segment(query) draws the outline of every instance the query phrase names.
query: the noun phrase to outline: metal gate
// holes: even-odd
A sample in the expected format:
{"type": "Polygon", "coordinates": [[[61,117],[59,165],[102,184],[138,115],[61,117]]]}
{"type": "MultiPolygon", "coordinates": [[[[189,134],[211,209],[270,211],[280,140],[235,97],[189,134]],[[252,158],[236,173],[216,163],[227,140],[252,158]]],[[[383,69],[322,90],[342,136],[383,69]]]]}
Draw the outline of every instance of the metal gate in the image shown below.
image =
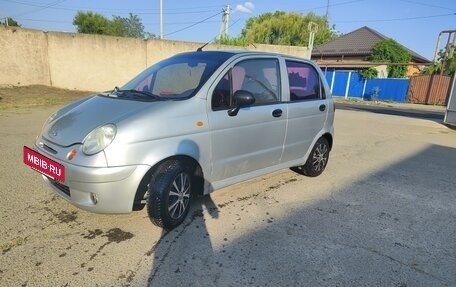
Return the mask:
{"type": "Polygon", "coordinates": [[[371,100],[374,89],[378,90],[377,100],[384,101],[406,102],[407,98],[407,93],[409,89],[409,79],[381,79],[377,78],[364,80],[361,76],[359,72],[355,71],[333,70],[325,70],[325,75],[327,82],[330,87],[333,96],[342,96],[346,98],[360,98],[366,100],[371,100]]]}
{"type": "Polygon", "coordinates": [[[451,77],[442,75],[420,75],[422,76],[410,77],[410,86],[407,98],[408,102],[420,104],[439,105],[443,106],[446,105],[448,98],[448,93],[451,81],[451,77]]]}

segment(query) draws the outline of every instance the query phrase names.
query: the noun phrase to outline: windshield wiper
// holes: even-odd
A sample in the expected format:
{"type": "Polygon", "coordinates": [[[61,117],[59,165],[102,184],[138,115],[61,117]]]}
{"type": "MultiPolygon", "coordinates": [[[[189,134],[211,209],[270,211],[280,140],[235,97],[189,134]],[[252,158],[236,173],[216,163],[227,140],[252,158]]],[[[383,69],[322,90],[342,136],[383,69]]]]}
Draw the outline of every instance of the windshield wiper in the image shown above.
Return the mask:
{"type": "Polygon", "coordinates": [[[121,90],[116,87],[113,92],[114,93],[118,94],[121,93],[130,93],[138,95],[147,96],[145,97],[156,99],[160,99],[160,97],[149,92],[136,90],[134,89],[125,90],[121,90]]]}

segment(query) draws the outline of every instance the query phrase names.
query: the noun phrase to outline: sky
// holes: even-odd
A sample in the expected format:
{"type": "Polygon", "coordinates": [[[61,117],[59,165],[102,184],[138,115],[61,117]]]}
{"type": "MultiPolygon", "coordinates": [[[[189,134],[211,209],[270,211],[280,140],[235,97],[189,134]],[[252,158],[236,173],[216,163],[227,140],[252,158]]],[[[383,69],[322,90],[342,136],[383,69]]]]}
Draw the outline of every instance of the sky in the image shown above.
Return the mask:
{"type": "MultiPolygon", "coordinates": [[[[413,51],[430,60],[434,57],[438,35],[443,30],[456,30],[456,0],[315,0],[311,1],[299,0],[253,0],[249,1],[213,0],[193,0],[189,1],[175,0],[162,0],[163,8],[163,29],[164,39],[206,43],[214,39],[219,34],[224,7],[229,5],[231,10],[229,20],[229,37],[235,37],[239,35],[247,19],[267,12],[282,11],[306,14],[310,12],[323,17],[328,12],[330,26],[335,25],[335,29],[342,34],[346,34],[364,26],[370,27],[385,36],[393,39],[413,51]]],[[[111,19],[113,15],[127,17],[131,13],[138,15],[145,27],[146,32],[160,35],[160,0],[57,0],[0,0],[0,21],[3,22],[5,17],[10,17],[17,21],[22,27],[47,31],[76,32],[76,28],[71,22],[78,11],[93,11],[111,19]]],[[[444,34],[439,49],[443,48],[449,34],[444,34]]]]}

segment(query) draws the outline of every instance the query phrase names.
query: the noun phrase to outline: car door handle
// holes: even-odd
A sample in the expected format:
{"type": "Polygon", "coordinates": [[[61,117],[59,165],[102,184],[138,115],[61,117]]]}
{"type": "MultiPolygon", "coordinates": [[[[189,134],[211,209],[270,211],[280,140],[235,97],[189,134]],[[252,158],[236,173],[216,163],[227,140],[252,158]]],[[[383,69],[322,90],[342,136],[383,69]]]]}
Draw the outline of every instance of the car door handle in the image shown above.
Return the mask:
{"type": "Polygon", "coordinates": [[[325,111],[326,107],[327,106],[323,104],[319,106],[319,110],[321,111],[325,111]]]}
{"type": "Polygon", "coordinates": [[[280,117],[282,115],[282,111],[281,109],[277,109],[272,112],[273,117],[280,117]]]}

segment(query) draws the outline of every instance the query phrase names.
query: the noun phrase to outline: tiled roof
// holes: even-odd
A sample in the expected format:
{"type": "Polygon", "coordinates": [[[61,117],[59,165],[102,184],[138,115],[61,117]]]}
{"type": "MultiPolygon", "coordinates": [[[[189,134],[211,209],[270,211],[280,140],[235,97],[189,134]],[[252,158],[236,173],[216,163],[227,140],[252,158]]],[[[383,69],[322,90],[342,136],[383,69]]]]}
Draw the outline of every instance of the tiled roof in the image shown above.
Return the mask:
{"type": "MultiPolygon", "coordinates": [[[[369,56],[374,45],[378,42],[389,38],[374,30],[365,26],[341,36],[329,42],[314,47],[312,53],[312,58],[319,59],[326,57],[349,56],[369,56]]],[[[414,52],[405,47],[410,54],[413,62],[424,63],[429,63],[429,60],[414,52]]]]}

